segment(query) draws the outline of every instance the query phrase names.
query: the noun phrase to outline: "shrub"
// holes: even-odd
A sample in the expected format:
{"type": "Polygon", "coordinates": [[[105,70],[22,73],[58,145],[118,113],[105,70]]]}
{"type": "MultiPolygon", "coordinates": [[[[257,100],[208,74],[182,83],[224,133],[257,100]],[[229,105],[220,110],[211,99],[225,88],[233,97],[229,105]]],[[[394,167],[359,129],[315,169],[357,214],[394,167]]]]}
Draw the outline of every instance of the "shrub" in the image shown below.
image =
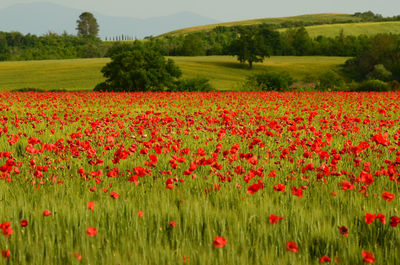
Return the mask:
{"type": "Polygon", "coordinates": [[[384,91],[388,91],[388,87],[387,83],[380,80],[365,80],[367,81],[363,81],[357,88],[356,87],[357,91],[376,91],[380,92],[384,91]]]}
{"type": "Polygon", "coordinates": [[[384,65],[383,64],[379,64],[374,66],[374,70],[369,73],[366,77],[370,80],[375,80],[388,81],[391,79],[392,75],[392,73],[386,69],[384,65]]]}
{"type": "Polygon", "coordinates": [[[176,82],[174,86],[171,86],[170,91],[210,91],[214,90],[214,89],[207,78],[201,77],[196,77],[198,78],[193,78],[181,79],[176,82]]]}
{"type": "Polygon", "coordinates": [[[97,84],[94,89],[94,91],[103,91],[101,92],[109,91],[113,91],[113,89],[108,83],[104,82],[97,84]]]}
{"type": "Polygon", "coordinates": [[[181,71],[174,63],[171,59],[166,60],[159,51],[143,46],[144,47],[138,46],[131,51],[119,53],[112,57],[112,61],[105,66],[102,70],[103,75],[107,78],[106,85],[98,85],[102,88],[109,88],[115,91],[147,91],[164,90],[173,85],[176,79],[181,76],[181,71]]]}
{"type": "Polygon", "coordinates": [[[309,86],[297,86],[296,88],[292,89],[292,91],[299,92],[308,92],[315,91],[317,90],[313,87],[309,86]]]}
{"type": "Polygon", "coordinates": [[[246,89],[254,90],[271,91],[287,91],[289,87],[293,82],[293,78],[289,74],[285,72],[281,73],[271,72],[264,71],[266,72],[257,73],[247,77],[247,79],[244,85],[246,89]]]}
{"type": "Polygon", "coordinates": [[[393,91],[395,91],[400,90],[400,82],[399,82],[396,80],[392,80],[392,81],[388,83],[388,90],[393,91]]]}
{"type": "Polygon", "coordinates": [[[320,90],[337,90],[343,87],[345,83],[344,81],[336,72],[332,71],[329,71],[319,76],[318,81],[317,89],[320,90]]]}

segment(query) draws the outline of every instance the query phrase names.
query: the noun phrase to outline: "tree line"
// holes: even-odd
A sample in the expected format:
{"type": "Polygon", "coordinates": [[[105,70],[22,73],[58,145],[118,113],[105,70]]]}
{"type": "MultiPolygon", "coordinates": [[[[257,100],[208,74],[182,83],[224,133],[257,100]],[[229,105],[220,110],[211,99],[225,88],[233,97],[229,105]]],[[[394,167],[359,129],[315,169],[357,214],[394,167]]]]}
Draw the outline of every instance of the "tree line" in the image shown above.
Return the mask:
{"type": "MultiPolygon", "coordinates": [[[[270,55],[288,55],[303,56],[310,55],[333,56],[355,56],[366,47],[373,37],[364,35],[358,36],[343,35],[343,32],[334,38],[322,36],[311,38],[304,27],[298,28],[292,28],[280,33],[264,25],[237,27],[218,27],[209,32],[201,32],[177,36],[169,36],[157,38],[149,38],[144,42],[150,42],[159,49],[164,56],[193,56],[216,55],[232,55],[232,45],[244,34],[266,39],[270,55]]],[[[0,61],[15,60],[59,59],[101,57],[109,56],[119,48],[129,47],[130,42],[104,42],[92,35],[88,36],[77,36],[66,34],[58,34],[50,32],[42,36],[38,36],[30,34],[24,35],[18,32],[0,32],[0,61]]]]}
{"type": "MultiPolygon", "coordinates": [[[[318,36],[311,38],[304,26],[322,23],[321,21],[285,21],[278,24],[264,24],[244,26],[233,26],[229,27],[219,26],[209,31],[198,32],[184,35],[169,35],[157,37],[148,37],[143,41],[152,43],[164,56],[193,56],[216,55],[236,55],[239,48],[250,43],[243,43],[244,37],[252,41],[256,41],[260,44],[253,47],[253,51],[245,51],[256,54],[262,52],[267,55],[284,55],[303,56],[310,55],[333,56],[355,56],[361,53],[374,37],[364,35],[358,36],[344,35],[343,31],[335,37],[318,36]],[[276,28],[294,26],[282,32],[276,32],[276,28]]],[[[102,42],[97,36],[100,27],[91,13],[83,12],[77,21],[77,36],[65,33],[60,35],[50,32],[42,36],[28,34],[24,35],[18,32],[0,32],[0,60],[68,59],[72,58],[109,57],[120,48],[131,45],[122,41],[133,38],[122,35],[108,39],[110,42],[102,42]],[[123,42],[115,42],[115,40],[123,42]]],[[[368,12],[356,13],[352,16],[359,18],[362,21],[377,21],[400,20],[400,16],[385,18],[368,10],[368,12]]],[[[334,19],[331,23],[346,22],[334,19]]]]}
{"type": "Polygon", "coordinates": [[[277,31],[265,24],[259,24],[261,25],[225,27],[219,26],[208,32],[198,32],[185,35],[171,36],[167,36],[149,39],[157,44],[164,55],[173,56],[193,56],[216,55],[231,55],[232,43],[238,39],[244,34],[266,39],[268,43],[270,55],[280,55],[303,56],[315,55],[326,56],[354,56],[364,49],[373,36],[361,35],[357,36],[345,35],[342,30],[337,36],[333,37],[319,36],[312,38],[304,27],[294,28],[290,28],[282,32],[277,31]]]}

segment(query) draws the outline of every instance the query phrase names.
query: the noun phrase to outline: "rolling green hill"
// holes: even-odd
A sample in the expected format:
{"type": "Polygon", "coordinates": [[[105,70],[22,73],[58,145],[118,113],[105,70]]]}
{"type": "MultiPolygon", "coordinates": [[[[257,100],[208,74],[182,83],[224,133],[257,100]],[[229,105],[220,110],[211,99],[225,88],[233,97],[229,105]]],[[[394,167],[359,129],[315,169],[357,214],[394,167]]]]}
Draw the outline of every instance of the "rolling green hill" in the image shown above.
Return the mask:
{"type": "MultiPolygon", "coordinates": [[[[260,24],[264,23],[268,24],[277,25],[284,22],[320,23],[321,25],[306,26],[307,31],[311,37],[315,37],[321,35],[328,37],[333,37],[338,35],[341,30],[343,30],[345,35],[352,35],[357,36],[362,34],[373,35],[380,33],[389,33],[400,34],[400,21],[378,22],[361,22],[360,18],[349,14],[342,14],[326,13],[324,14],[318,14],[294,16],[290,17],[256,19],[215,24],[199,26],[181,29],[166,33],[159,36],[175,35],[186,34],[201,31],[208,31],[218,26],[234,26],[243,25],[241,26],[260,24]],[[349,22],[355,22],[353,23],[347,23],[349,22]]],[[[285,28],[280,28],[279,31],[285,31],[285,28]]]]}
{"type": "MultiPolygon", "coordinates": [[[[390,22],[372,22],[354,23],[338,24],[334,24],[318,25],[305,27],[311,38],[321,35],[328,37],[334,37],[338,35],[342,29],[345,35],[351,35],[356,36],[364,34],[367,35],[375,35],[379,33],[387,33],[400,34],[400,21],[394,21],[390,22]]],[[[284,31],[287,29],[281,29],[278,31],[284,31]]]]}
{"type": "Polygon", "coordinates": [[[218,26],[226,26],[226,27],[242,25],[242,26],[260,24],[264,23],[269,24],[279,24],[285,22],[296,22],[301,21],[307,23],[332,23],[333,20],[336,23],[344,22],[343,23],[351,21],[356,22],[360,21],[361,18],[355,17],[351,14],[324,13],[323,13],[321,14],[314,14],[294,16],[289,17],[269,18],[264,18],[248,20],[230,22],[215,24],[205,25],[180,29],[163,34],[164,35],[175,35],[191,33],[199,31],[204,31],[211,30],[218,26]]]}
{"type": "MultiPolygon", "coordinates": [[[[344,63],[347,58],[343,57],[326,57],[312,56],[308,57],[278,56],[274,56],[265,60],[264,63],[256,63],[253,70],[249,70],[247,65],[238,63],[234,57],[228,56],[203,56],[199,57],[171,57],[182,70],[183,76],[188,78],[201,76],[209,79],[211,84],[218,90],[239,90],[241,85],[248,75],[264,70],[285,71],[289,72],[294,78],[300,80],[307,75],[317,75],[344,63]]],[[[80,59],[58,60],[29,61],[7,62],[0,62],[0,90],[17,90],[29,88],[31,89],[52,90],[84,91],[91,90],[99,83],[105,80],[100,71],[100,69],[110,60],[106,58],[99,59],[80,59]]]]}

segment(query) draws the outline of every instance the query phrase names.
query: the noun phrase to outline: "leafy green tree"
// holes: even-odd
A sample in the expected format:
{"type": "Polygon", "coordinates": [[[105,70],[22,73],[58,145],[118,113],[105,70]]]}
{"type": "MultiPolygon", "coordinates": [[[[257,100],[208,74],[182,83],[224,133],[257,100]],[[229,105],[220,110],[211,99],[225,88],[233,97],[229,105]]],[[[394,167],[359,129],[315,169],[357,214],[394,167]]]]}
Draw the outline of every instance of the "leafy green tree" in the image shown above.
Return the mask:
{"type": "Polygon", "coordinates": [[[388,34],[378,34],[371,39],[365,49],[362,50],[359,55],[354,58],[347,60],[345,66],[345,70],[356,79],[362,80],[367,78],[368,74],[374,71],[376,65],[383,65],[386,70],[392,73],[392,78],[395,79],[400,80],[400,38],[398,35],[388,34]]]}
{"type": "Polygon", "coordinates": [[[246,81],[244,85],[244,90],[267,91],[287,91],[289,87],[294,81],[292,77],[286,72],[282,72],[280,73],[266,71],[258,73],[248,76],[246,81]]]}
{"type": "Polygon", "coordinates": [[[239,27],[239,33],[236,39],[233,40],[229,46],[228,51],[230,55],[236,56],[241,63],[248,62],[250,69],[252,68],[254,62],[262,62],[265,57],[269,57],[271,49],[266,42],[265,36],[261,35],[258,31],[253,28],[247,27],[239,27]]]}
{"type": "Polygon", "coordinates": [[[138,45],[135,49],[123,53],[119,53],[112,57],[112,61],[105,66],[102,70],[103,75],[107,78],[106,85],[102,85],[99,87],[110,87],[111,90],[116,91],[147,91],[164,90],[169,87],[181,76],[181,71],[174,63],[171,59],[166,60],[158,51],[147,47],[138,45]]]}
{"type": "Polygon", "coordinates": [[[375,80],[388,81],[391,79],[392,75],[392,73],[385,68],[384,65],[380,64],[374,66],[374,70],[372,71],[366,76],[368,80],[375,80]]]}
{"type": "Polygon", "coordinates": [[[312,44],[311,39],[307,31],[304,27],[301,27],[296,30],[294,35],[293,38],[293,42],[292,44],[296,52],[296,55],[301,56],[307,55],[310,54],[312,48],[312,44]]]}
{"type": "Polygon", "coordinates": [[[99,26],[96,19],[91,12],[85,12],[80,15],[78,20],[76,21],[77,25],[78,36],[97,36],[99,31],[99,26]]]}
{"type": "Polygon", "coordinates": [[[182,52],[184,56],[200,56],[205,55],[205,51],[204,44],[201,38],[196,34],[190,34],[185,37],[183,44],[182,50],[182,52]]]}
{"type": "Polygon", "coordinates": [[[337,90],[343,87],[345,83],[343,79],[335,72],[331,70],[329,71],[324,73],[319,76],[318,81],[317,89],[322,90],[337,90]]]}

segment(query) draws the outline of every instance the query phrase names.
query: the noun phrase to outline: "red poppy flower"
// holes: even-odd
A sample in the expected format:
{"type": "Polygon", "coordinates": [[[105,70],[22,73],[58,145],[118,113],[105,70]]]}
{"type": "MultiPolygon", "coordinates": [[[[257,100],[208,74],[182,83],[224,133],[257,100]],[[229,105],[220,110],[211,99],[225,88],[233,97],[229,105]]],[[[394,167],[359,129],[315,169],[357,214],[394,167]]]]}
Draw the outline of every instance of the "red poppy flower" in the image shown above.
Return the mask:
{"type": "Polygon", "coordinates": [[[26,220],[21,220],[21,227],[26,227],[28,225],[28,221],[26,220]]]}
{"type": "Polygon", "coordinates": [[[43,215],[44,216],[46,217],[51,215],[51,212],[48,210],[44,210],[43,215]]]}
{"type": "Polygon", "coordinates": [[[367,224],[371,224],[375,219],[376,218],[376,214],[366,213],[365,216],[365,221],[367,224]]]}
{"type": "Polygon", "coordinates": [[[268,175],[269,177],[274,178],[278,175],[277,174],[275,170],[272,170],[268,175]]]}
{"type": "Polygon", "coordinates": [[[298,190],[294,185],[292,188],[292,195],[296,196],[301,197],[303,196],[303,192],[302,188],[298,188],[298,190]]]}
{"type": "Polygon", "coordinates": [[[280,191],[285,191],[286,186],[282,184],[277,184],[274,186],[274,190],[279,192],[280,191]]]}
{"type": "Polygon", "coordinates": [[[88,227],[86,233],[87,231],[87,235],[91,237],[92,237],[96,236],[98,232],[96,228],[92,227],[88,227]]]}
{"type": "Polygon", "coordinates": [[[9,258],[10,256],[10,250],[8,249],[6,250],[2,250],[1,253],[4,258],[9,258]]]}
{"type": "Polygon", "coordinates": [[[257,192],[258,192],[259,189],[262,188],[263,185],[258,183],[257,184],[253,184],[248,187],[248,192],[252,195],[257,192]]]}
{"type": "Polygon", "coordinates": [[[73,254],[77,260],[81,260],[82,258],[81,254],[77,253],[73,253],[73,254]]]}
{"type": "Polygon", "coordinates": [[[375,257],[374,259],[374,254],[370,252],[364,251],[361,252],[361,253],[363,257],[363,262],[365,263],[369,263],[371,264],[376,262],[375,257]]]}
{"type": "Polygon", "coordinates": [[[137,214],[139,218],[140,217],[143,217],[144,215],[143,211],[139,210],[137,214]]]}
{"type": "Polygon", "coordinates": [[[393,227],[397,227],[397,226],[400,222],[400,218],[396,216],[391,216],[393,217],[390,217],[391,222],[390,223],[391,226],[393,227]]]}
{"type": "Polygon", "coordinates": [[[120,195],[119,194],[114,192],[110,192],[110,196],[115,199],[120,197],[120,195]]]}
{"type": "Polygon", "coordinates": [[[173,221],[169,221],[171,222],[169,223],[171,227],[174,227],[178,224],[177,223],[173,221]]]}
{"type": "Polygon", "coordinates": [[[13,229],[11,227],[11,223],[9,222],[5,222],[0,224],[0,228],[5,237],[9,238],[9,236],[13,233],[13,229]]]}
{"type": "Polygon", "coordinates": [[[393,200],[394,198],[395,200],[395,195],[392,193],[386,191],[382,193],[382,198],[387,201],[389,202],[393,200]]]}
{"type": "Polygon", "coordinates": [[[295,253],[299,251],[298,245],[295,242],[291,241],[288,241],[286,245],[286,250],[289,251],[293,251],[291,252],[295,253]]]}
{"type": "Polygon", "coordinates": [[[342,188],[342,190],[353,190],[355,188],[354,185],[350,184],[352,183],[348,181],[344,181],[339,184],[342,188]]]}
{"type": "Polygon", "coordinates": [[[225,246],[227,244],[227,240],[223,237],[219,236],[215,236],[215,242],[214,240],[213,245],[217,248],[221,248],[225,246]]]}
{"type": "Polygon", "coordinates": [[[347,227],[346,226],[343,226],[339,227],[339,232],[346,237],[348,237],[349,231],[347,227]]]}
{"type": "Polygon", "coordinates": [[[380,220],[379,221],[383,224],[386,224],[386,219],[384,215],[380,213],[378,213],[376,218],[380,220]]]}
{"type": "Polygon", "coordinates": [[[275,224],[280,220],[284,219],[284,217],[279,216],[272,214],[269,216],[269,220],[270,224],[275,224]]]}
{"type": "Polygon", "coordinates": [[[331,261],[330,257],[328,256],[322,256],[319,261],[322,265],[323,264],[331,261]]]}
{"type": "Polygon", "coordinates": [[[88,209],[92,210],[93,211],[95,207],[96,206],[94,202],[90,201],[88,203],[88,209]]]}

